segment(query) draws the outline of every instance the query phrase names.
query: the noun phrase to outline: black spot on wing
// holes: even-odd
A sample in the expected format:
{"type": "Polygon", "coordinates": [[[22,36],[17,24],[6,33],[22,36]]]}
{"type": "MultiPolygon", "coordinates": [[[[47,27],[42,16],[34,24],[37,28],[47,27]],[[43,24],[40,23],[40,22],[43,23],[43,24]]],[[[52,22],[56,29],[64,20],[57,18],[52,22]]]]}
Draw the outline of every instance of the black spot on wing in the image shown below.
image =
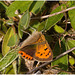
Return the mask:
{"type": "Polygon", "coordinates": [[[39,54],[41,52],[36,52],[39,54]]]}
{"type": "Polygon", "coordinates": [[[48,56],[50,54],[50,50],[49,53],[45,56],[48,56]]]}
{"type": "Polygon", "coordinates": [[[28,57],[25,58],[28,59],[28,57]]]}
{"type": "Polygon", "coordinates": [[[29,59],[30,61],[30,58],[29,59]]]}
{"type": "Polygon", "coordinates": [[[23,53],[20,54],[23,55],[23,53]]]}
{"type": "Polygon", "coordinates": [[[43,54],[40,54],[41,57],[43,54]]]}
{"type": "Polygon", "coordinates": [[[47,48],[43,50],[45,50],[45,51],[49,48],[47,48]]]}
{"type": "Polygon", "coordinates": [[[23,56],[24,58],[26,57],[24,56],[23,56]]]}
{"type": "Polygon", "coordinates": [[[47,55],[46,54],[46,56],[47,56],[47,55]]]}
{"type": "Polygon", "coordinates": [[[46,54],[49,55],[49,54],[50,53],[46,54]]]}
{"type": "Polygon", "coordinates": [[[50,51],[49,52],[50,54],[50,51]]]}

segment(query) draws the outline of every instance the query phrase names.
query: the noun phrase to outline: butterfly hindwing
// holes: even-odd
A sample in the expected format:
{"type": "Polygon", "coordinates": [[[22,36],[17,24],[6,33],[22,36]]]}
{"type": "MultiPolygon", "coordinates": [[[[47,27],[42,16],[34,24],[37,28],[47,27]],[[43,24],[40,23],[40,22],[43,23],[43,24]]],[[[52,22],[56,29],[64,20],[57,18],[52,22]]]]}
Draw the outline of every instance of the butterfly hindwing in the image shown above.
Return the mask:
{"type": "Polygon", "coordinates": [[[34,55],[36,51],[35,52],[36,48],[36,45],[26,45],[28,46],[24,46],[24,47],[20,49],[19,53],[20,53],[22,57],[30,60],[33,60],[34,55]]]}

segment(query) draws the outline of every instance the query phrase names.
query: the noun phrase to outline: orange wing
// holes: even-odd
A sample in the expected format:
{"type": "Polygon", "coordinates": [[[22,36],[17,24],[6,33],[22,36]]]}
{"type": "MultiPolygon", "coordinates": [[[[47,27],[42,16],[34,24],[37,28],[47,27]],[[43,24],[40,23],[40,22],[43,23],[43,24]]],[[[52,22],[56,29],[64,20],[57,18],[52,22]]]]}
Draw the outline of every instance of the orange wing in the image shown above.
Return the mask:
{"type": "Polygon", "coordinates": [[[36,51],[34,58],[37,60],[42,61],[51,61],[53,59],[53,55],[52,51],[49,46],[47,42],[44,44],[38,45],[36,51]]]}
{"type": "MultiPolygon", "coordinates": [[[[41,32],[38,32],[37,36],[38,34],[39,36],[39,38],[34,42],[33,43],[26,46],[24,46],[19,49],[22,50],[18,52],[22,55],[23,59],[24,58],[31,60],[35,59],[41,61],[45,61],[43,62],[48,61],[49,61],[53,59],[53,54],[51,49],[46,40],[44,36],[41,32]]],[[[33,38],[29,40],[35,40],[33,38]]],[[[35,34],[35,38],[38,38],[36,36],[35,34]]]]}

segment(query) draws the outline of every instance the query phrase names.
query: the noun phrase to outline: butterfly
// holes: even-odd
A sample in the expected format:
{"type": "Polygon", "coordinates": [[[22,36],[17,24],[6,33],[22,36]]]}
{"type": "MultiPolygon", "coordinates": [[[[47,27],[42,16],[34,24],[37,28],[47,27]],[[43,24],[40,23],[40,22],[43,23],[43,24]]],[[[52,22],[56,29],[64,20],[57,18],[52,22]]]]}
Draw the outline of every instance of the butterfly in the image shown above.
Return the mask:
{"type": "Polygon", "coordinates": [[[37,32],[31,33],[33,34],[29,36],[22,44],[20,48],[19,52],[24,59],[33,60],[41,61],[44,62],[51,61],[53,58],[53,54],[51,49],[47,41],[46,40],[44,35],[40,32],[36,31],[37,32]]]}

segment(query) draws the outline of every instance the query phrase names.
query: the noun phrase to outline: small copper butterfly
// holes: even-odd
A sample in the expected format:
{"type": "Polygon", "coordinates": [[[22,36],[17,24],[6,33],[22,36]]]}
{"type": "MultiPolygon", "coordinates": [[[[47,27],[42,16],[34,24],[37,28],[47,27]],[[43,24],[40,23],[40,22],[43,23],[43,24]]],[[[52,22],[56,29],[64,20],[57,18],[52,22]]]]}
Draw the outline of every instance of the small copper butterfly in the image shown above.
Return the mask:
{"type": "Polygon", "coordinates": [[[51,49],[47,41],[46,40],[44,35],[40,32],[35,31],[37,32],[31,33],[33,34],[29,36],[22,44],[20,48],[19,52],[24,59],[32,60],[36,60],[44,62],[49,61],[51,61],[53,58],[53,54],[51,49]]]}

